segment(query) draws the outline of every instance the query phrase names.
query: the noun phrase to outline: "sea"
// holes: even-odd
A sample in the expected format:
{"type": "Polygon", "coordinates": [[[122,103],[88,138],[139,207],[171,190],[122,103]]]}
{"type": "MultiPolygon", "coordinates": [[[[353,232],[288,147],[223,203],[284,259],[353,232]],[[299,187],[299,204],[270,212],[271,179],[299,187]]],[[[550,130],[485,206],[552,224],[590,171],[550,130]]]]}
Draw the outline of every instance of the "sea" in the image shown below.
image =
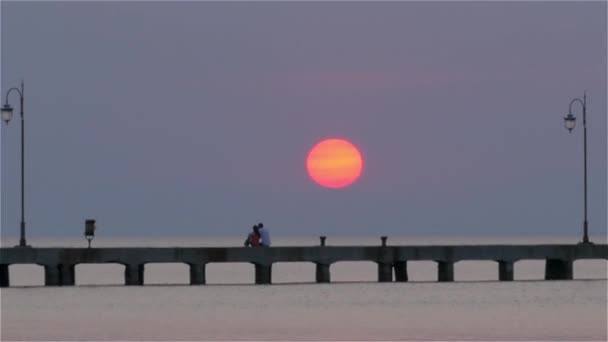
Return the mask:
{"type": "MultiPolygon", "coordinates": [[[[373,262],[339,262],[331,266],[332,284],[314,284],[315,266],[311,263],[278,263],[273,266],[272,285],[254,285],[254,266],[246,263],[206,265],[206,285],[190,286],[188,268],[182,264],[147,264],[145,270],[145,286],[124,287],[123,266],[112,264],[77,265],[75,287],[44,287],[44,273],[42,267],[35,265],[14,265],[10,267],[11,287],[0,289],[1,341],[90,341],[215,341],[232,340],[265,341],[341,341],[412,340],[555,341],[608,341],[607,260],[579,260],[574,263],[574,281],[544,281],[544,261],[516,262],[513,282],[498,282],[498,265],[492,261],[462,261],[455,264],[455,283],[437,283],[437,264],[429,261],[408,262],[409,283],[377,283],[377,268],[373,262]]],[[[513,244],[567,243],[577,242],[571,238],[420,238],[389,238],[388,245],[513,244]]],[[[93,247],[135,246],[241,246],[243,238],[214,238],[93,240],[93,247]]],[[[348,238],[328,237],[327,245],[380,245],[379,238],[348,238]]],[[[279,246],[309,246],[318,244],[318,238],[284,238],[273,238],[273,244],[279,246]]],[[[34,246],[87,246],[84,240],[53,240],[27,241],[34,246]]],[[[14,246],[16,241],[2,240],[2,247],[14,246]]]]}

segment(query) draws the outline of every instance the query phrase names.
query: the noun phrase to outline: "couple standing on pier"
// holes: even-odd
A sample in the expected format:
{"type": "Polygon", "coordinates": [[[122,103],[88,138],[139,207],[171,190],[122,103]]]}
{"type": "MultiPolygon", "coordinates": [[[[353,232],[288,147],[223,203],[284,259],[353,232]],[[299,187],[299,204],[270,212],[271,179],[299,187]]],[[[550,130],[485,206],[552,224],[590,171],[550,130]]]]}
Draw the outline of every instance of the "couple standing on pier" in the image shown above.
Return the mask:
{"type": "Polygon", "coordinates": [[[271,245],[270,235],[268,231],[264,226],[263,223],[258,223],[252,227],[252,232],[248,236],[244,243],[244,246],[249,247],[249,246],[254,247],[260,246],[265,247],[270,247],[271,245]]]}

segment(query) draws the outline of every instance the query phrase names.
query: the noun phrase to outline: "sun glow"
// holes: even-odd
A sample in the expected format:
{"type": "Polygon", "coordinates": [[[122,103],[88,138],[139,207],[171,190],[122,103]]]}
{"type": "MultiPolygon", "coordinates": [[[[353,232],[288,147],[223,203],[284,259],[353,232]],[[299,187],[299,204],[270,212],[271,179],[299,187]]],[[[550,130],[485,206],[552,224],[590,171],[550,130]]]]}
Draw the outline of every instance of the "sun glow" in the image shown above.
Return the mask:
{"type": "Polygon", "coordinates": [[[363,167],[363,160],[361,154],[357,148],[347,140],[334,138],[324,140],[316,144],[309,152],[306,162],[307,170],[310,177],[318,184],[325,187],[334,189],[341,188],[348,186],[355,182],[361,175],[363,167]]]}

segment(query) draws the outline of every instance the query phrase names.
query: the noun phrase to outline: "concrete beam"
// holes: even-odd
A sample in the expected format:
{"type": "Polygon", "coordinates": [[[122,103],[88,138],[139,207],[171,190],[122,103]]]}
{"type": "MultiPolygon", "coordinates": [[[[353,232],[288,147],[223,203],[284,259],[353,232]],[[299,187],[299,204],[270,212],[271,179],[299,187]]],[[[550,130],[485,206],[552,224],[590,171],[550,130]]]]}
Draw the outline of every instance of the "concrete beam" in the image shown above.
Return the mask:
{"type": "Polygon", "coordinates": [[[272,264],[254,264],[255,266],[255,284],[271,284],[272,282],[272,264]]]}
{"type": "Polygon", "coordinates": [[[539,260],[553,259],[566,260],[591,259],[608,259],[608,246],[604,244],[577,244],[573,245],[510,245],[394,246],[326,246],[255,248],[236,247],[148,248],[144,247],[98,248],[0,248],[0,264],[50,264],[115,263],[125,264],[138,263],[184,263],[198,261],[207,263],[212,262],[245,262],[263,264],[271,264],[275,262],[303,262],[324,263],[342,261],[368,261],[392,263],[398,260],[539,260]]]}
{"type": "Polygon", "coordinates": [[[199,263],[195,264],[189,264],[190,276],[190,284],[193,285],[202,285],[206,283],[205,266],[207,266],[203,263],[199,263]]]}
{"type": "Polygon", "coordinates": [[[514,262],[510,261],[498,261],[499,265],[499,280],[502,281],[513,281],[514,279],[514,262]]]}
{"type": "Polygon", "coordinates": [[[318,263],[316,265],[316,282],[319,283],[330,283],[331,276],[330,275],[330,264],[326,264],[318,263]]]}
{"type": "Polygon", "coordinates": [[[0,264],[0,287],[8,287],[10,283],[9,278],[9,265],[5,264],[0,264]]]}
{"type": "Polygon", "coordinates": [[[393,264],[395,276],[395,281],[398,282],[407,282],[408,280],[407,261],[397,261],[393,264]]]}
{"type": "Polygon", "coordinates": [[[378,268],[378,282],[392,282],[393,278],[392,277],[393,272],[392,271],[392,264],[390,263],[383,263],[377,262],[378,268]]]}
{"type": "Polygon", "coordinates": [[[573,280],[573,262],[569,260],[547,259],[545,266],[545,280],[573,280]]]}
{"type": "Polygon", "coordinates": [[[453,262],[445,261],[437,261],[438,265],[438,281],[441,282],[450,282],[454,281],[454,264],[453,262]]]}
{"type": "Polygon", "coordinates": [[[144,272],[145,264],[126,264],[125,267],[125,285],[134,286],[140,286],[144,285],[144,272]]]}

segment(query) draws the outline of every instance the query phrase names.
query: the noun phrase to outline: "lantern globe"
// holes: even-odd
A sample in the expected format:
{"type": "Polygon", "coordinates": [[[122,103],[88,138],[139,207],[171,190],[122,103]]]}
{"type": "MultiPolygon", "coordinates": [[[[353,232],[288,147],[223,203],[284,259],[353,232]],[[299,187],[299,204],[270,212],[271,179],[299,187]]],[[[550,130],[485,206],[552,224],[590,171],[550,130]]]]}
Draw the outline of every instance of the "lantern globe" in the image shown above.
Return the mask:
{"type": "Polygon", "coordinates": [[[13,109],[9,104],[5,104],[2,108],[1,111],[1,115],[2,121],[3,121],[7,124],[12,119],[13,113],[13,109]]]}

